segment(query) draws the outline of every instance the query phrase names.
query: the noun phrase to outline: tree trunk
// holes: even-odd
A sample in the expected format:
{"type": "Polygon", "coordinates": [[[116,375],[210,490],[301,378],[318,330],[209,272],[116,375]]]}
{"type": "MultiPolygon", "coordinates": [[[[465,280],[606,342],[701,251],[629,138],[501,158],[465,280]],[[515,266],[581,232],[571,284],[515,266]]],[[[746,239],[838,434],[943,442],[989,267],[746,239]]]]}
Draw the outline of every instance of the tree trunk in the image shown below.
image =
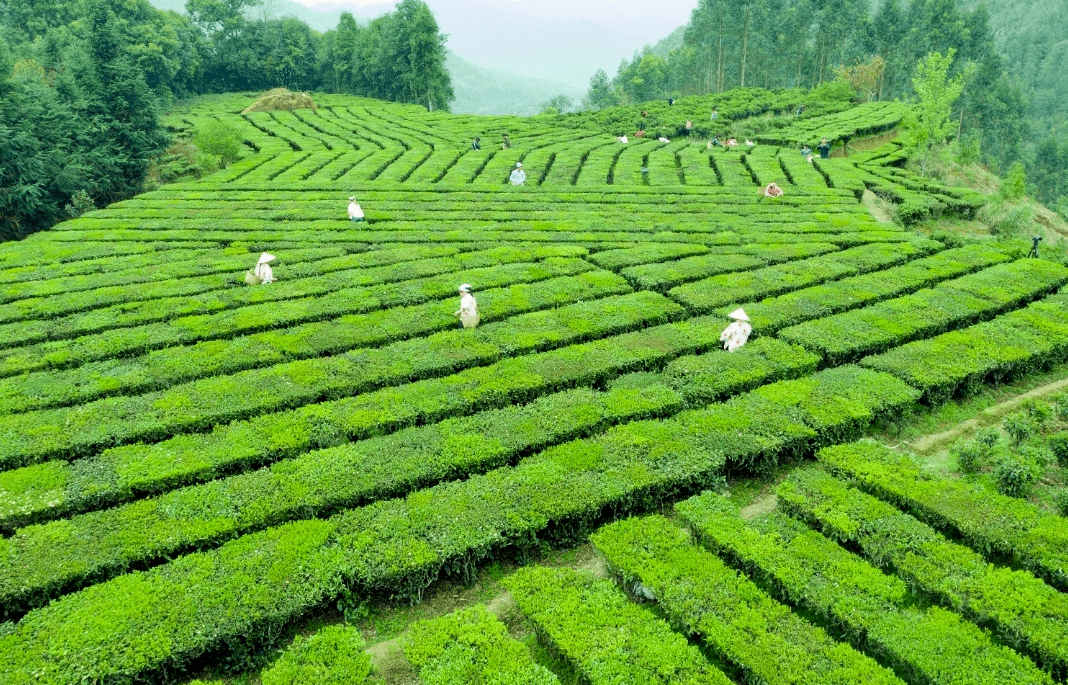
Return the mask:
{"type": "Polygon", "coordinates": [[[963,122],[965,110],[965,106],[962,100],[961,107],[961,111],[956,138],[958,145],[961,139],[963,122]]]}
{"type": "Polygon", "coordinates": [[[718,43],[717,52],[716,93],[722,92],[723,88],[723,27],[722,6],[719,15],[719,22],[718,43]]]}
{"type": "Polygon", "coordinates": [[[745,5],[745,16],[743,34],[742,56],[741,65],[740,87],[744,88],[745,84],[747,49],[748,27],[749,27],[750,9],[749,5],[745,5]]]}

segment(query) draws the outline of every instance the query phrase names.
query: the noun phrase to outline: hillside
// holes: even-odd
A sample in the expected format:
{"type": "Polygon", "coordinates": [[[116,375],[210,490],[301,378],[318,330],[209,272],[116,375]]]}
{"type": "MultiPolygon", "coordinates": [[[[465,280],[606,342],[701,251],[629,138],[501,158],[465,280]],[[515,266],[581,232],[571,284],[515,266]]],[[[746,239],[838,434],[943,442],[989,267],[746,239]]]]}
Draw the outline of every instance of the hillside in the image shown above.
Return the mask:
{"type": "Polygon", "coordinates": [[[520,76],[500,69],[490,69],[474,65],[448,50],[446,65],[451,77],[456,98],[450,108],[457,113],[492,115],[532,115],[541,112],[541,105],[558,95],[566,95],[579,103],[584,94],[583,89],[539,79],[520,76]]]}
{"type": "MultiPolygon", "coordinates": [[[[1052,685],[1068,671],[1068,519],[977,483],[930,475],[901,453],[861,438],[931,414],[978,390],[1044,371],[1068,357],[1068,266],[1024,257],[1016,241],[925,236],[909,227],[934,217],[974,218],[987,198],[909,172],[901,145],[881,141],[908,113],[901,103],[850,104],[809,92],[804,116],[791,114],[799,93],[751,90],[640,106],[658,126],[639,138],[630,108],[564,117],[464,116],[342,95],[316,94],[316,109],[240,113],[253,98],[233,93],[192,100],[165,119],[179,137],[225,121],[243,142],[242,159],[223,169],[95,210],[0,248],[0,667],[5,685],[100,683],[412,683],[467,685],[474,682],[743,683],[1052,685]],[[726,148],[683,135],[685,120],[717,103],[722,130],[751,132],[754,142],[726,148]],[[509,624],[458,598],[483,573],[508,589],[509,624]],[[778,503],[744,515],[721,493],[728,479],[744,488],[778,487],[778,503]],[[385,607],[448,606],[440,622],[377,621],[385,607]],[[896,221],[877,220],[861,200],[872,191],[891,203],[896,221]],[[797,147],[825,136],[834,143],[828,158],[805,159],[797,147]],[[273,282],[245,285],[264,251],[272,255],[273,282]],[[358,199],[366,221],[349,221],[349,197],[358,199]],[[468,284],[478,305],[460,304],[460,284],[468,284]],[[546,563],[555,549],[572,562],[546,563]],[[520,163],[526,182],[508,182],[520,163]]],[[[1050,438],[1032,458],[1052,469],[1065,439],[1050,438]]],[[[1031,409],[1063,424],[1068,411],[1031,409]]]]}
{"type": "Polygon", "coordinates": [[[1004,56],[1007,70],[1021,85],[1037,123],[1035,134],[1042,136],[1049,130],[1064,131],[1065,97],[1068,92],[1068,4],[1030,0],[984,0],[990,14],[990,24],[998,50],[1004,56]]]}

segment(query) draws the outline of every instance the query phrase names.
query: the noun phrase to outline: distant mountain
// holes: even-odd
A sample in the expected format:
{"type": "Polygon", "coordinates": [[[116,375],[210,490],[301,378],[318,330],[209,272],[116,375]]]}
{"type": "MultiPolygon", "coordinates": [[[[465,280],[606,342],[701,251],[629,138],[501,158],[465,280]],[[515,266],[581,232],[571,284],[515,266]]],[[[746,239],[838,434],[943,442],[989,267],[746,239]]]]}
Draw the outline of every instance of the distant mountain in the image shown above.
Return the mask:
{"type": "Polygon", "coordinates": [[[653,53],[666,58],[671,51],[682,47],[684,43],[684,37],[688,24],[685,24],[672,31],[669,35],[662,39],[652,46],[653,53]]]}
{"type": "Polygon", "coordinates": [[[450,108],[456,113],[533,115],[539,112],[543,103],[558,95],[565,95],[574,99],[577,105],[584,94],[584,89],[540,79],[517,75],[504,70],[481,67],[471,63],[448,50],[446,66],[451,76],[456,99],[450,108]]]}

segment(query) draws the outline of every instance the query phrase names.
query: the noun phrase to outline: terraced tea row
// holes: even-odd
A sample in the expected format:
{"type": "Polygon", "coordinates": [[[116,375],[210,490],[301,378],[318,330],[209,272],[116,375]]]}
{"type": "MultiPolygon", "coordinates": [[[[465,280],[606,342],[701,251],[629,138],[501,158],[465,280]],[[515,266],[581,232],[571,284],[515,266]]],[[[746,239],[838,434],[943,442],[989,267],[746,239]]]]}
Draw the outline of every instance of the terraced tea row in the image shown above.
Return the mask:
{"type": "MultiPolygon", "coordinates": [[[[234,97],[196,105],[173,122],[188,132],[210,117],[233,121],[257,152],[201,181],[176,184],[80,217],[0,251],[0,607],[0,670],[11,683],[166,681],[191,665],[273,650],[282,625],[304,619],[335,599],[417,601],[443,575],[468,581],[484,563],[580,541],[611,518],[663,508],[720,483],[728,470],[761,475],[992,378],[1025,372],[1068,357],[1068,268],[978,241],[954,249],[869,215],[857,196],[868,187],[896,196],[908,216],[970,210],[975,198],[904,173],[897,147],[811,163],[794,150],[765,143],[727,150],[686,136],[619,143],[600,115],[554,118],[462,117],[340,96],[324,96],[317,110],[238,115],[234,97]],[[719,350],[726,314],[741,305],[751,314],[754,336],[736,353],[719,350]],[[471,283],[482,317],[476,330],[456,329],[456,287],[471,283]],[[244,287],[244,272],[263,250],[275,255],[273,283],[244,287]],[[367,221],[349,222],[344,207],[351,194],[362,203],[367,221]],[[756,187],[774,181],[787,191],[781,199],[758,194],[756,187]],[[522,188],[506,180],[518,160],[528,175],[522,188]]],[[[706,541],[703,525],[719,529],[715,554],[691,544],[672,521],[644,519],[605,529],[594,538],[618,578],[661,603],[661,615],[631,603],[610,581],[566,572],[524,571],[508,581],[519,608],[570,667],[592,683],[694,681],[946,683],[1006,681],[1044,683],[1063,666],[1056,555],[1022,532],[1006,543],[992,508],[961,540],[1027,557],[1026,573],[983,570],[1003,557],[941,546],[958,565],[935,577],[909,570],[925,594],[906,601],[902,581],[869,567],[791,518],[746,524],[706,495],[679,509],[706,541]],[[1001,582],[1043,600],[1028,603],[997,595],[1001,582]],[[915,626],[948,645],[940,662],[915,626]],[[960,600],[950,589],[966,579],[978,595],[960,600]],[[836,563],[869,584],[838,579],[836,563]],[[835,564],[817,563],[797,550],[815,550],[835,564]],[[1002,646],[969,621],[994,626],[1002,646]]],[[[492,617],[476,612],[424,627],[425,654],[411,642],[410,657],[426,677],[459,678],[474,661],[549,685],[554,676],[531,665],[492,617]]],[[[959,526],[960,509],[939,508],[943,489],[913,487],[914,473],[904,468],[871,493],[892,503],[863,506],[895,520],[904,498],[940,531],[959,526]]],[[[777,127],[785,137],[833,130],[842,138],[893,123],[902,106],[841,106],[777,127]]],[[[367,666],[351,633],[339,628],[293,644],[262,679],[284,679],[331,649],[362,678],[367,666]]],[[[724,99],[725,117],[780,111],[796,92],[724,99]]],[[[830,531],[841,520],[795,498],[792,512],[830,531]]],[[[835,465],[821,452],[833,480],[853,467],[835,465]]]]}

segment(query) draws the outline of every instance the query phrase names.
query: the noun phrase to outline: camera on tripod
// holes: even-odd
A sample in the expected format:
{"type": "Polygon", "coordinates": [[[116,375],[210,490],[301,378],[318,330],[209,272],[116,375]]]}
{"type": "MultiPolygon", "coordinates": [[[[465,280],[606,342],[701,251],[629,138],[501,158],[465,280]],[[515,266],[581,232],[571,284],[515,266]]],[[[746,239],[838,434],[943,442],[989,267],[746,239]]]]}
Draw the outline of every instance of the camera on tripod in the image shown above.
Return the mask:
{"type": "Polygon", "coordinates": [[[1038,258],[1038,249],[1039,243],[1043,240],[1043,236],[1032,236],[1032,246],[1030,251],[1027,257],[1034,258],[1038,258]]]}

